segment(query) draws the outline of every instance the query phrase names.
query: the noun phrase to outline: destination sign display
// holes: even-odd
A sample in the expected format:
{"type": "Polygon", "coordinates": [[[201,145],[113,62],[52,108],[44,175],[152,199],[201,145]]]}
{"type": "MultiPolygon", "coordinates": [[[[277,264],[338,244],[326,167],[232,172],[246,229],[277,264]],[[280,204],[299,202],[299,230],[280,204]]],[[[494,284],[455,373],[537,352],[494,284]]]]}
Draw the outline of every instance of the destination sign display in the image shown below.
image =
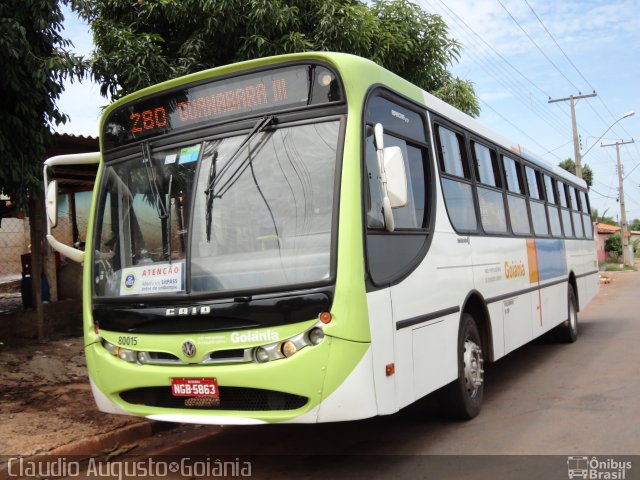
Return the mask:
{"type": "Polygon", "coordinates": [[[301,65],[274,69],[263,72],[249,74],[185,88],[129,104],[112,113],[105,124],[103,138],[105,149],[110,149],[136,141],[179,130],[183,130],[208,123],[213,123],[221,119],[287,109],[325,102],[341,100],[335,76],[325,68],[307,65],[301,65]]]}

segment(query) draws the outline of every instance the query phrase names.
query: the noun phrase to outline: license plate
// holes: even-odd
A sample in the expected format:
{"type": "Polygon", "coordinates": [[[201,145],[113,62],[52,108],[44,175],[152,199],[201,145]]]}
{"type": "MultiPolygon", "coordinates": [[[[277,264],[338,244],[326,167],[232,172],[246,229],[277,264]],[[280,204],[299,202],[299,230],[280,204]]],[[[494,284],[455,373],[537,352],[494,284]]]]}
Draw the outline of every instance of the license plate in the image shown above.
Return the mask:
{"type": "Polygon", "coordinates": [[[196,397],[204,397],[219,398],[219,391],[216,378],[172,378],[171,384],[173,396],[196,397]]]}

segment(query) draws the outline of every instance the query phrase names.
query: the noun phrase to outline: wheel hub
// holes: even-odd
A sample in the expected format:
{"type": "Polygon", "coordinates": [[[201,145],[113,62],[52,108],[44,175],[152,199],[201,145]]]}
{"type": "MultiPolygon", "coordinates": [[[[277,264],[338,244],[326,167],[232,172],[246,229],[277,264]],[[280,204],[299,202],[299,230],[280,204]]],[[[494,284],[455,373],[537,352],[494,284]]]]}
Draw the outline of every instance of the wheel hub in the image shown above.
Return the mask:
{"type": "Polygon", "coordinates": [[[474,396],[483,383],[483,376],[484,372],[483,367],[482,349],[471,339],[466,339],[464,346],[464,376],[467,390],[470,396],[474,396]]]}

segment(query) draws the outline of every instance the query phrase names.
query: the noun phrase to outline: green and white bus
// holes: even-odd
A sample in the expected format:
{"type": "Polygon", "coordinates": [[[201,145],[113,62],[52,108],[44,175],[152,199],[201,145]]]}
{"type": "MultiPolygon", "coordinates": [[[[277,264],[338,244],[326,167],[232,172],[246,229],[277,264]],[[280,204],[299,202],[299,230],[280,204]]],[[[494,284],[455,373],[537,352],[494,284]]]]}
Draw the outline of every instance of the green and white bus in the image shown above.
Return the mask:
{"type": "Polygon", "coordinates": [[[304,53],[254,60],[204,71],[147,88],[111,104],[101,117],[100,153],[51,157],[45,166],[50,244],[70,258],[84,262],[84,337],[89,378],[98,407],[105,412],[136,415],[156,420],[213,424],[311,423],[350,420],[394,413],[433,391],[449,415],[469,419],[478,414],[484,393],[483,367],[553,328],[568,341],[574,341],[578,332],[577,313],[598,292],[597,267],[586,185],[582,180],[537,158],[449,105],[368,60],[338,53],[304,53]],[[56,169],[89,164],[98,166],[84,252],[62,244],[55,238],[56,208],[56,169]]]}

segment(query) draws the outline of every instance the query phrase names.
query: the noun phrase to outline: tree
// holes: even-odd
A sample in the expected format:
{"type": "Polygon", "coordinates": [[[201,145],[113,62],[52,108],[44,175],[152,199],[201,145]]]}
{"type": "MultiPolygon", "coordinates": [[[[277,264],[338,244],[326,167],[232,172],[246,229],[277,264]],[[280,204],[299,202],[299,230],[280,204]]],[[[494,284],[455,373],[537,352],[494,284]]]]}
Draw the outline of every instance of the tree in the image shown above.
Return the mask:
{"type": "Polygon", "coordinates": [[[447,67],[459,58],[460,43],[448,36],[446,25],[440,16],[427,13],[418,6],[406,0],[377,0],[370,4],[359,0],[164,0],[72,0],[75,10],[92,25],[96,47],[91,61],[93,76],[102,85],[101,94],[115,99],[147,86],[186,74],[239,61],[273,55],[314,50],[347,52],[369,58],[468,113],[477,116],[480,111],[472,83],[452,77],[447,67]]]}
{"type": "Polygon", "coordinates": [[[592,208],[591,213],[591,217],[593,222],[601,223],[610,225],[615,226],[619,226],[617,221],[613,217],[607,216],[608,209],[605,209],[601,216],[596,208],[592,208]]]}
{"type": "Polygon", "coordinates": [[[71,44],[60,35],[62,18],[57,0],[3,0],[0,4],[0,63],[2,70],[0,77],[0,156],[2,163],[0,170],[0,193],[10,196],[21,210],[25,207],[29,192],[39,192],[42,188],[40,182],[43,156],[51,139],[50,125],[64,123],[67,118],[55,105],[63,89],[63,80],[83,75],[84,66],[80,58],[64,50],[71,44]]]}
{"type": "Polygon", "coordinates": [[[635,218],[630,224],[629,223],[628,230],[633,231],[640,231],[640,219],[635,218]]]}
{"type": "Polygon", "coordinates": [[[622,239],[619,233],[613,233],[605,242],[605,250],[612,258],[616,259],[620,257],[623,252],[622,243],[622,239]]]}
{"type": "MultiPolygon", "coordinates": [[[[582,166],[582,173],[583,179],[587,184],[588,187],[591,187],[593,183],[593,172],[587,163],[582,166]]],[[[575,175],[576,169],[575,161],[568,157],[566,160],[560,162],[558,165],[565,170],[575,175]]]]}

